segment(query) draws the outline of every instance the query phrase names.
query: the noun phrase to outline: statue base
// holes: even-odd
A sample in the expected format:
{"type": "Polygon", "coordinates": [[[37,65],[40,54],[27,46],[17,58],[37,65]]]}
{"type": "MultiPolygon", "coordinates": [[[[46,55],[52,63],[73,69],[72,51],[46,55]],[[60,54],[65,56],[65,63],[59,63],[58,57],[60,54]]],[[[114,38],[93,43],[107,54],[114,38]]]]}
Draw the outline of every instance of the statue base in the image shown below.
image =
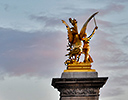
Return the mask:
{"type": "Polygon", "coordinates": [[[91,69],[91,63],[74,63],[72,64],[68,64],[67,66],[67,70],[64,70],[64,72],[96,72],[96,70],[95,69],[91,69]]]}
{"type": "Polygon", "coordinates": [[[94,78],[98,77],[98,73],[96,72],[63,72],[61,76],[61,78],[94,78]]]}
{"type": "Polygon", "coordinates": [[[56,87],[60,93],[60,99],[58,100],[99,100],[99,91],[102,86],[103,88],[103,86],[106,82],[108,78],[106,77],[100,77],[98,78],[53,78],[52,81],[52,85],[55,89],[56,87]]]}
{"type": "Polygon", "coordinates": [[[61,78],[53,78],[52,81],[52,85],[55,89],[56,87],[60,93],[60,99],[58,100],[99,100],[99,92],[101,87],[103,87],[103,86],[106,82],[108,78],[109,77],[98,77],[98,73],[94,70],[96,69],[91,69],[91,64],[87,63],[88,64],[70,64],[67,66],[67,70],[64,70],[64,71],[61,76],[61,78]]]}

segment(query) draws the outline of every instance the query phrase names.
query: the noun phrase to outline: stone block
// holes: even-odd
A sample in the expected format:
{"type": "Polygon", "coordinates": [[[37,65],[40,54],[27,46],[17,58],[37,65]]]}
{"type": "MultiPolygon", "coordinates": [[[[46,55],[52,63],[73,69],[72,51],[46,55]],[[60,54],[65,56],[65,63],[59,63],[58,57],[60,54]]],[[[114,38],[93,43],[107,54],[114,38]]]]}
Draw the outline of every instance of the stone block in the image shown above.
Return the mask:
{"type": "Polygon", "coordinates": [[[61,76],[61,78],[94,78],[98,77],[98,73],[96,72],[63,72],[61,76]]]}

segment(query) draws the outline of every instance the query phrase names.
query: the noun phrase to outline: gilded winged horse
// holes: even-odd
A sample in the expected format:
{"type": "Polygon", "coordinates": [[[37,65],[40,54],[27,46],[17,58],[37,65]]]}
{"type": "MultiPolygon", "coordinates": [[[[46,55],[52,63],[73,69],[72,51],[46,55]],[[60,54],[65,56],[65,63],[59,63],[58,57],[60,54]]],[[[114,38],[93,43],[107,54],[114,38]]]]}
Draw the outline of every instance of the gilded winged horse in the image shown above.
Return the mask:
{"type": "MultiPolygon", "coordinates": [[[[71,23],[73,27],[70,28],[68,24],[63,20],[62,21],[66,26],[68,33],[68,46],[66,47],[70,47],[66,50],[69,50],[69,53],[65,55],[70,57],[69,58],[69,59],[65,61],[66,66],[67,64],[71,64],[75,62],[79,62],[79,60],[81,53],[84,53],[85,54],[85,58],[84,60],[85,64],[87,62],[93,62],[93,61],[90,55],[89,54],[90,49],[89,42],[92,36],[94,35],[95,31],[98,27],[96,26],[94,29],[92,33],[89,37],[87,37],[87,33],[85,32],[87,27],[88,22],[99,12],[97,12],[95,13],[89,17],[89,18],[84,24],[79,34],[78,33],[77,27],[77,23],[76,19],[73,19],[69,18],[69,22],[71,23]],[[82,40],[84,44],[82,48],[82,40]]],[[[94,18],[95,26],[96,24],[96,22],[94,18]]]]}

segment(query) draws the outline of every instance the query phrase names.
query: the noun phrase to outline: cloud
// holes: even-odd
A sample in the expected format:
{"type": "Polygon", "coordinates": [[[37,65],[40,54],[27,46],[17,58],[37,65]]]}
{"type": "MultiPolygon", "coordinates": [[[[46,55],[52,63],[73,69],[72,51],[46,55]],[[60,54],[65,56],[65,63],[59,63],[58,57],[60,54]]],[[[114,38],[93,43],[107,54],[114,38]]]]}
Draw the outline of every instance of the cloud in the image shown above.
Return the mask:
{"type": "MultiPolygon", "coordinates": [[[[98,11],[99,12],[99,16],[101,16],[101,17],[105,15],[112,14],[115,12],[118,13],[123,11],[125,7],[125,5],[121,4],[113,3],[109,3],[100,8],[93,8],[79,9],[81,8],[77,9],[74,8],[74,11],[72,7],[72,12],[71,16],[73,13],[73,16],[75,12],[76,15],[80,15],[81,17],[84,16],[84,17],[90,14],[94,13],[98,11]]],[[[71,8],[70,9],[71,11],[71,8]]]]}
{"type": "Polygon", "coordinates": [[[124,71],[123,72],[125,73],[121,73],[125,75],[118,75],[115,77],[111,79],[113,80],[111,80],[113,83],[114,84],[117,86],[127,86],[128,82],[128,79],[127,81],[128,74],[124,71]]]}
{"type": "Polygon", "coordinates": [[[109,80],[107,81],[105,86],[104,86],[102,91],[101,92],[101,96],[106,97],[104,98],[115,97],[113,98],[118,97],[124,95],[126,92],[127,91],[123,88],[127,88],[128,80],[127,79],[128,75],[124,74],[126,72],[120,73],[116,73],[116,69],[112,69],[115,71],[113,71],[113,75],[109,75],[111,76],[107,79],[109,80]],[[122,75],[123,74],[125,75],[122,75]]]}
{"type": "Polygon", "coordinates": [[[124,11],[122,10],[126,7],[125,6],[121,4],[112,3],[110,4],[105,7],[101,9],[99,9],[100,14],[99,12],[100,16],[105,16],[103,15],[109,14],[115,12],[120,13],[118,12],[124,11]]]}
{"type": "MultiPolygon", "coordinates": [[[[114,2],[118,3],[116,2],[121,3],[123,2],[124,3],[128,2],[127,0],[114,0],[114,2]]],[[[110,1],[111,1],[112,0],[110,0],[110,1]]]]}
{"type": "MultiPolygon", "coordinates": [[[[125,6],[124,4],[118,4],[116,1],[116,3],[111,1],[109,3],[108,1],[105,5],[104,3],[104,6],[94,8],[92,7],[84,8],[70,7],[64,7],[61,9],[69,12],[64,14],[64,15],[67,14],[69,16],[78,16],[82,17],[83,15],[84,19],[87,15],[89,15],[98,11],[99,12],[99,16],[101,16],[101,17],[105,15],[112,14],[116,12],[117,13],[122,12],[124,10],[125,6]]],[[[102,6],[102,3],[99,3],[95,4],[95,6],[99,6],[97,4],[101,4],[102,6]]],[[[93,3],[92,4],[93,6],[93,3]]]]}
{"type": "Polygon", "coordinates": [[[112,88],[112,85],[110,89],[109,87],[104,91],[102,91],[102,96],[105,97],[113,97],[116,96],[114,97],[119,96],[123,94],[124,94],[124,92],[122,88],[121,87],[119,88],[120,87],[116,88],[112,88]]]}
{"type": "Polygon", "coordinates": [[[3,10],[7,12],[9,12],[16,9],[17,7],[8,3],[2,3],[1,2],[0,7],[2,7],[3,10]]]}
{"type": "Polygon", "coordinates": [[[51,28],[59,26],[61,24],[60,20],[61,22],[61,19],[53,17],[50,17],[42,15],[31,15],[28,17],[32,20],[35,20],[41,23],[44,23],[44,26],[47,27],[53,27],[51,28]]]}
{"type": "Polygon", "coordinates": [[[106,21],[100,19],[100,21],[98,18],[97,22],[100,28],[102,29],[103,27],[106,28],[111,28],[115,26],[112,22],[106,21]]]}
{"type": "Polygon", "coordinates": [[[4,5],[4,10],[7,11],[9,10],[9,5],[7,4],[4,5]]]}
{"type": "Polygon", "coordinates": [[[0,36],[1,34],[0,41],[1,46],[0,53],[0,66],[1,74],[15,75],[16,76],[25,75],[34,76],[32,75],[42,76],[46,76],[48,77],[55,74],[55,70],[52,70],[58,67],[60,66],[56,66],[58,62],[63,61],[63,54],[60,53],[64,52],[64,46],[61,45],[66,44],[61,40],[65,39],[62,36],[66,34],[60,34],[64,32],[56,31],[50,31],[34,32],[32,33],[19,31],[11,29],[1,28],[0,29],[0,36]]]}
{"type": "Polygon", "coordinates": [[[122,40],[124,44],[128,44],[128,35],[126,36],[122,39],[122,40]]]}

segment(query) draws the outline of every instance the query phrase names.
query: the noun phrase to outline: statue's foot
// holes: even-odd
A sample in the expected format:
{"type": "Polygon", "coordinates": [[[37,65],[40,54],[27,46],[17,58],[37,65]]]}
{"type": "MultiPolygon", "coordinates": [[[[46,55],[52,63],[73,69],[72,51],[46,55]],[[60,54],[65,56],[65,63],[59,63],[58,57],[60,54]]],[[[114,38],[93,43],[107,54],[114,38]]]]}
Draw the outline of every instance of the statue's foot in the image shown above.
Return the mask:
{"type": "Polygon", "coordinates": [[[85,63],[90,63],[90,61],[86,60],[82,61],[85,63]]]}

